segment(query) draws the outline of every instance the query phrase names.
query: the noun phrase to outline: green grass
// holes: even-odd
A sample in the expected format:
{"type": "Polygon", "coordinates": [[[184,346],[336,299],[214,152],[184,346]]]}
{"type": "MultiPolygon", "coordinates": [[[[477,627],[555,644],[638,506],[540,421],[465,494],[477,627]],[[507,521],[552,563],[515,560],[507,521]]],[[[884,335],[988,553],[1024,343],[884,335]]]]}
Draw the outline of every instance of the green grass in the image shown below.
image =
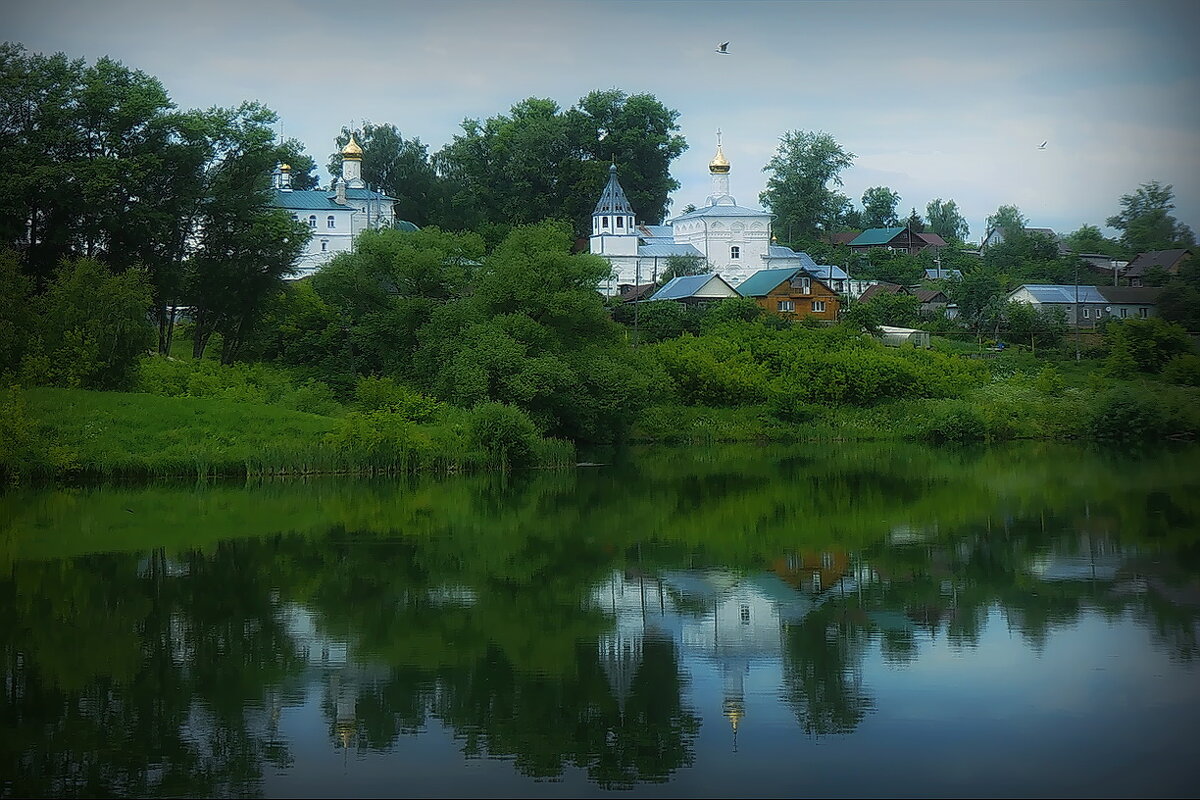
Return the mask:
{"type": "MultiPolygon", "coordinates": [[[[5,405],[9,419],[0,420],[0,474],[23,478],[73,475],[96,478],[194,476],[198,477],[341,473],[358,474],[390,474],[424,471],[444,472],[496,468],[495,458],[469,444],[465,422],[457,417],[422,426],[394,415],[381,414],[328,417],[264,404],[215,398],[164,397],[150,394],[37,388],[17,391],[19,403],[5,405]],[[55,458],[32,464],[30,442],[43,451],[50,444],[58,451],[55,458]]],[[[574,449],[570,443],[536,437],[532,443],[535,466],[560,466],[574,463],[574,449]]]]}

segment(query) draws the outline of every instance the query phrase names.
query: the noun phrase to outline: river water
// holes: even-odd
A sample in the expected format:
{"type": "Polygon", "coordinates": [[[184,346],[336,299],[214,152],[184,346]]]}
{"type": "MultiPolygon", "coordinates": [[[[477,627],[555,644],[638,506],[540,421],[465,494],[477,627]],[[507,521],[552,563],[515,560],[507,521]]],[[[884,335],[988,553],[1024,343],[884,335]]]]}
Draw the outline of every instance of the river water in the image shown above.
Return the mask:
{"type": "Polygon", "coordinates": [[[973,451],[889,445],[656,449],[595,455],[601,466],[526,475],[20,490],[0,495],[0,670],[0,796],[782,796],[1194,796],[1200,783],[1200,447],[1127,454],[1028,443],[973,451]]]}

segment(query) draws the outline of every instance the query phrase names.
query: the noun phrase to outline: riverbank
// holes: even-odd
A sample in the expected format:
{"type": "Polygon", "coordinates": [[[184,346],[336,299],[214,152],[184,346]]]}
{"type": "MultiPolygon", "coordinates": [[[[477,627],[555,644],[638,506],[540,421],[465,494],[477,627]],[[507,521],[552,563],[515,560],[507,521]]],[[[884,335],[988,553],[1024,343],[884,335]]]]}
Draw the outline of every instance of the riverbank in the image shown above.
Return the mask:
{"type": "MultiPolygon", "coordinates": [[[[87,479],[348,474],[365,475],[428,472],[454,472],[516,467],[561,467],[575,464],[575,448],[568,442],[540,437],[496,404],[470,412],[446,406],[420,423],[395,411],[356,412],[338,408],[327,415],[302,412],[271,404],[205,397],[167,397],[150,394],[35,388],[5,390],[0,397],[0,471],[11,481],[73,477],[87,479]]],[[[635,422],[628,439],[635,443],[663,443],[845,441],[996,442],[1017,439],[1135,443],[1200,437],[1200,390],[1156,383],[1096,380],[1089,385],[1067,387],[1051,374],[1032,378],[1022,372],[968,391],[962,398],[896,400],[868,406],[802,404],[784,408],[771,403],[731,408],[673,405],[650,407],[635,422]]]]}
{"type": "Polygon", "coordinates": [[[0,391],[0,473],[11,481],[71,477],[87,479],[345,474],[368,475],[416,472],[451,472],[527,466],[563,466],[575,464],[574,446],[566,442],[541,437],[512,423],[502,407],[484,407],[471,412],[448,408],[422,425],[394,412],[345,412],[335,416],[307,413],[269,404],[201,397],[165,397],[150,394],[43,388],[0,391]]]}

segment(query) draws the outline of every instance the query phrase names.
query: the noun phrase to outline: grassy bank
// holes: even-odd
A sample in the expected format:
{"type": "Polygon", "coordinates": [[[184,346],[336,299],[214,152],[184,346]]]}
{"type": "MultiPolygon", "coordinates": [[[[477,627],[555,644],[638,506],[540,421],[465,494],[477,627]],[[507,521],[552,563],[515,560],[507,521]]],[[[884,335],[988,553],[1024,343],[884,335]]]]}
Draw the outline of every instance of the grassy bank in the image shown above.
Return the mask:
{"type": "Polygon", "coordinates": [[[422,424],[387,410],[326,416],[260,403],[204,397],[167,397],[141,393],[102,392],[68,389],[5,389],[0,397],[0,472],[13,479],[72,476],[91,478],[270,475],[331,473],[380,474],[426,471],[455,471],[513,466],[552,466],[574,464],[574,448],[568,443],[496,428],[495,414],[450,410],[422,424]]]}

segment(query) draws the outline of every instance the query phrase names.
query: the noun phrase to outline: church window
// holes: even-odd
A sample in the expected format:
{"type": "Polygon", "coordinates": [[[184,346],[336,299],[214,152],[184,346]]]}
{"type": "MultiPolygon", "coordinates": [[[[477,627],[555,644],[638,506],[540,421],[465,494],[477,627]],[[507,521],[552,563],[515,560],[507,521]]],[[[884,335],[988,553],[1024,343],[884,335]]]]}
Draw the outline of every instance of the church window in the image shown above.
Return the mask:
{"type": "Polygon", "coordinates": [[[743,624],[749,624],[750,620],[750,608],[748,604],[742,604],[740,608],[740,619],[743,624]]]}
{"type": "Polygon", "coordinates": [[[308,219],[308,223],[310,228],[317,228],[317,217],[314,215],[310,215],[308,219]]]}
{"type": "Polygon", "coordinates": [[[624,217],[616,217],[616,228],[624,228],[624,217]]]}
{"type": "Polygon", "coordinates": [[[601,220],[602,227],[606,227],[609,225],[609,221],[607,216],[603,216],[601,220]]]}
{"type": "Polygon", "coordinates": [[[732,246],[730,249],[730,259],[740,259],[740,246],[732,246]]]}
{"type": "Polygon", "coordinates": [[[328,243],[325,239],[321,243],[321,251],[323,252],[327,252],[327,247],[328,243]]]}
{"type": "Polygon", "coordinates": [[[818,313],[823,313],[826,309],[826,305],[825,301],[821,300],[813,300],[812,303],[812,311],[818,313]]]}
{"type": "Polygon", "coordinates": [[[335,216],[331,215],[327,217],[327,228],[331,229],[335,228],[335,216]]]}

